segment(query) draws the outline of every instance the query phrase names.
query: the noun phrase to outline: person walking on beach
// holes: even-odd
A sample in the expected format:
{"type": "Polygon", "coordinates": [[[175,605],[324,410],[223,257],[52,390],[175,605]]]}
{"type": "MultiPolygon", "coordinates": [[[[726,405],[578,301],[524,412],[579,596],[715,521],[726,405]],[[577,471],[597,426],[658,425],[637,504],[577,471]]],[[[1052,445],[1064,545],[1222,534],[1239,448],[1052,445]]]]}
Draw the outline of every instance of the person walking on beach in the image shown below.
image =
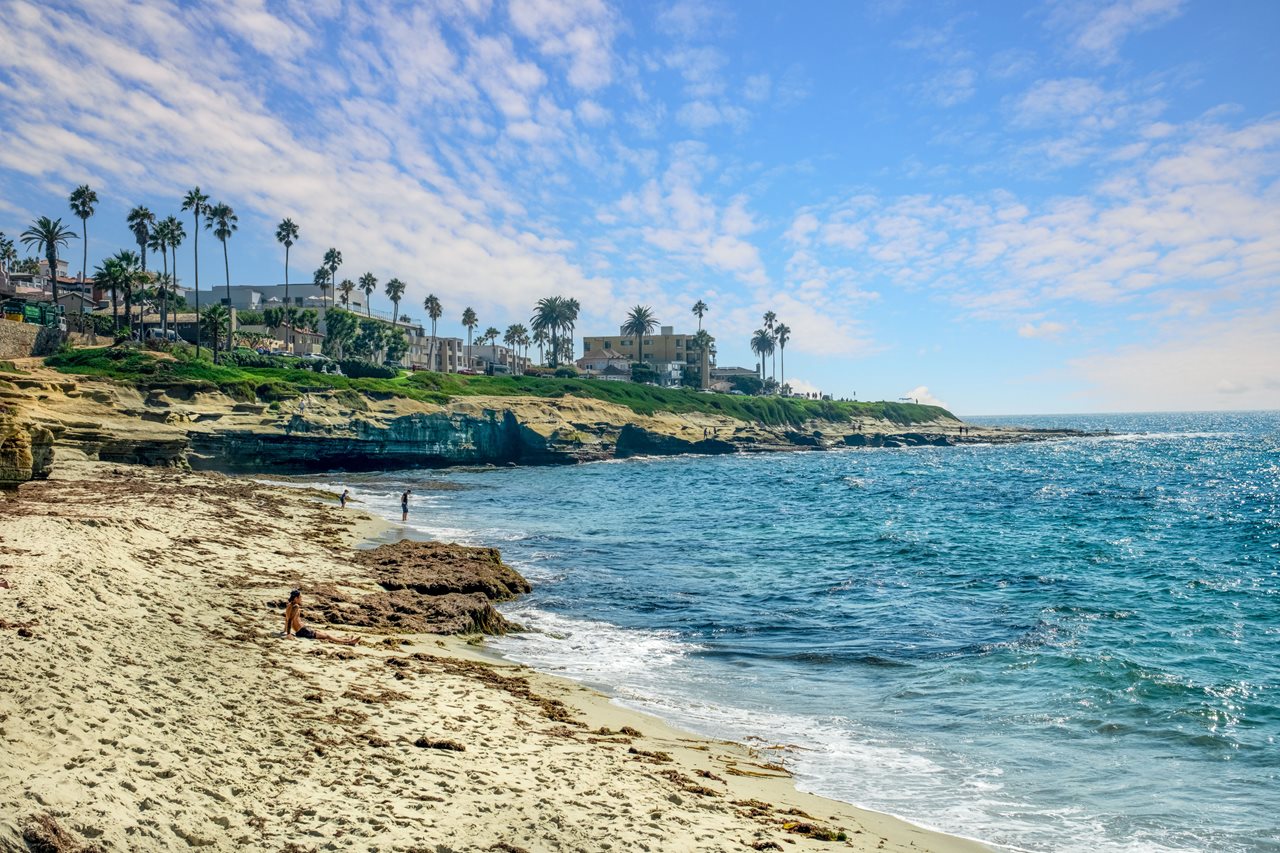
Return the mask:
{"type": "Polygon", "coordinates": [[[350,494],[349,489],[344,489],[340,496],[340,507],[344,509],[348,501],[350,494]]]}
{"type": "Polygon", "coordinates": [[[409,497],[412,490],[406,489],[401,496],[402,522],[407,522],[408,516],[409,497]]]}
{"type": "Polygon", "coordinates": [[[290,594],[285,613],[285,637],[296,637],[302,639],[311,639],[345,645],[357,645],[361,639],[355,636],[343,638],[316,631],[303,625],[301,617],[301,596],[300,589],[293,589],[290,594]]]}

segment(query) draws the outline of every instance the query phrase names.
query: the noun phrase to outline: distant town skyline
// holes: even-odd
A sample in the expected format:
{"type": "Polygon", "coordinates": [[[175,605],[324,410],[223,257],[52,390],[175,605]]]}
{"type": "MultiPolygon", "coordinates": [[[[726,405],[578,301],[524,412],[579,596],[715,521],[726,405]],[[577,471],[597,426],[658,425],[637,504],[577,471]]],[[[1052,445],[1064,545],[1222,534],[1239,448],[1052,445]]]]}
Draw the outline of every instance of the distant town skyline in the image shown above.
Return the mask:
{"type": "MultiPolygon", "coordinates": [[[[368,272],[408,283],[400,311],[419,318],[428,292],[443,302],[440,335],[462,336],[462,309],[474,307],[483,326],[525,322],[541,296],[574,296],[583,306],[575,336],[613,334],[633,304],[651,305],[660,324],[691,332],[700,298],[723,365],[753,365],[749,339],[768,310],[793,330],[785,356],[789,384],[862,399],[913,396],[966,414],[1280,408],[1280,33],[1280,3],[1176,0],[1050,0],[1028,3],[635,3],[460,0],[400,7],[368,2],[241,0],[219,3],[0,0],[0,230],[13,239],[37,216],[59,217],[79,235],[67,194],[88,183],[101,199],[89,226],[89,267],[132,242],[124,217],[135,204],[182,218],[180,199],[193,185],[237,210],[240,228],[228,243],[232,283],[268,285],[284,280],[275,224],[289,216],[301,229],[290,259],[290,281],[307,284],[329,246],[342,250],[341,279],[368,272]]],[[[201,235],[201,290],[222,283],[221,258],[208,231],[201,235]]],[[[179,277],[192,286],[191,239],[179,251],[179,277]]],[[[82,264],[79,240],[63,253],[74,276],[82,264]]],[[[379,286],[373,309],[391,309],[379,286]]]]}

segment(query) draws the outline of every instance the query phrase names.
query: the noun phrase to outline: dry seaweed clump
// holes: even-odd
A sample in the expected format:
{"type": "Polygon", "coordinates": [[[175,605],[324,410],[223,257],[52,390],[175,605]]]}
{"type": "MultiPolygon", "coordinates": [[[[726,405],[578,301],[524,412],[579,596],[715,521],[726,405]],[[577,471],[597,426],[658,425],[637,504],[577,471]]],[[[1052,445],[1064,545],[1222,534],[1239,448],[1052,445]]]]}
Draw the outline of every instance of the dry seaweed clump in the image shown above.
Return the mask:
{"type": "Polygon", "coordinates": [[[102,853],[102,848],[96,845],[82,843],[60,825],[52,815],[42,814],[31,817],[23,830],[23,839],[31,853],[102,853]]]}

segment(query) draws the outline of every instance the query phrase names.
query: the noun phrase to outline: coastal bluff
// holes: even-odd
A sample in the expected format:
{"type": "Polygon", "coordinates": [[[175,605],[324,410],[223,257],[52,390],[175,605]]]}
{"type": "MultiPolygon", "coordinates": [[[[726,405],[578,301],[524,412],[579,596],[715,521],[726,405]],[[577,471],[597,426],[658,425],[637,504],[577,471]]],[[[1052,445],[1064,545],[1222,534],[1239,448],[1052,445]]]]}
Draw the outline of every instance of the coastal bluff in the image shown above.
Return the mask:
{"type": "Polygon", "coordinates": [[[290,399],[264,400],[188,383],[155,380],[142,382],[60,373],[31,358],[19,372],[0,373],[0,405],[37,433],[31,447],[54,447],[75,457],[107,462],[247,473],[302,473],[327,470],[367,471],[474,465],[556,465],[638,456],[820,450],[853,446],[898,447],[1049,438],[1048,434],[974,428],[961,435],[962,422],[941,408],[920,406],[914,420],[875,415],[880,404],[867,404],[870,416],[778,426],[711,411],[641,413],[615,402],[567,393],[557,396],[459,396],[440,403],[396,395],[326,389],[308,390],[290,399]]]}

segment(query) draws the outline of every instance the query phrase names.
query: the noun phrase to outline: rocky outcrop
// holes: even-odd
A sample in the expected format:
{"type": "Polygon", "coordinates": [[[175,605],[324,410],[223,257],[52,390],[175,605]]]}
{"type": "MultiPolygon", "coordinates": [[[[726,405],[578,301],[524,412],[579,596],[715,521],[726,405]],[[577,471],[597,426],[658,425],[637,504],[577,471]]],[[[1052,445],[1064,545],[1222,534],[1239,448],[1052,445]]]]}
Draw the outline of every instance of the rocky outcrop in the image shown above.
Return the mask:
{"type": "Polygon", "coordinates": [[[920,433],[906,432],[893,434],[873,433],[857,433],[844,436],[842,441],[846,446],[857,447],[879,447],[894,448],[928,446],[950,446],[955,442],[949,437],[939,433],[920,433]]]}
{"type": "Polygon", "coordinates": [[[356,562],[370,570],[376,583],[388,591],[407,589],[421,595],[443,595],[449,593],[480,594],[494,601],[507,601],[531,590],[530,584],[516,571],[502,562],[499,551],[493,548],[469,547],[439,542],[402,541],[357,553],[356,562]]]}
{"type": "Polygon", "coordinates": [[[304,600],[307,620],[321,624],[370,628],[397,632],[450,634],[467,633],[503,634],[519,629],[495,610],[492,603],[510,600],[531,590],[530,584],[516,571],[502,562],[498,550],[437,542],[403,541],[356,553],[355,562],[369,572],[381,591],[369,594],[350,594],[333,585],[321,585],[310,591],[304,600]]]}
{"type": "Polygon", "coordinates": [[[26,482],[47,478],[52,468],[54,449],[54,436],[51,430],[37,424],[21,421],[12,414],[0,412],[0,489],[11,490],[26,482]]]}
{"type": "Polygon", "coordinates": [[[661,456],[687,454],[700,454],[713,455],[733,453],[738,449],[734,443],[717,438],[709,438],[698,440],[687,440],[673,435],[656,433],[629,423],[623,426],[619,433],[615,447],[615,455],[619,458],[627,458],[635,456],[661,456]]]}

